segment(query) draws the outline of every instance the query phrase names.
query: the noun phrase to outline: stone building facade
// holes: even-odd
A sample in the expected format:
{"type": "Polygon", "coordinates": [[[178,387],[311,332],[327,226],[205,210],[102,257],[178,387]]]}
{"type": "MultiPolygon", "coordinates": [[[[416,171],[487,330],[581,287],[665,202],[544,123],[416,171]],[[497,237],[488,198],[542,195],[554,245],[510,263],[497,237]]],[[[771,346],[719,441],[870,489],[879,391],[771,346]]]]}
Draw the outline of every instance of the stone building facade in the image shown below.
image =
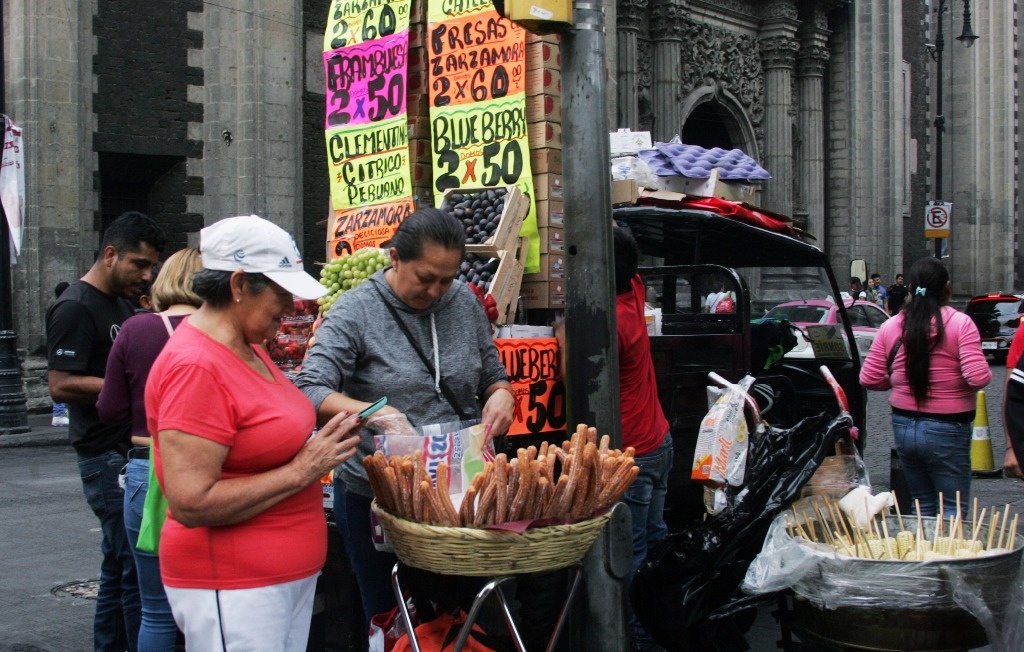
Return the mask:
{"type": "MultiPolygon", "coordinates": [[[[939,0],[617,0],[617,126],[650,130],[658,141],[679,135],[685,143],[742,149],[757,159],[774,177],[763,185],[761,205],[794,217],[829,255],[839,278],[856,258],[887,279],[935,249],[924,237],[924,213],[934,188],[935,62],[930,54],[936,36],[939,0]]],[[[953,234],[947,246],[956,295],[966,295],[1020,287],[1021,256],[1015,252],[1019,179],[1016,131],[1019,3],[976,0],[972,5],[975,31],[982,36],[973,48],[965,49],[953,39],[962,29],[962,0],[945,1],[943,200],[953,201],[953,234]]]]}
{"type": "MultiPolygon", "coordinates": [[[[128,3],[117,0],[10,0],[3,7],[6,112],[24,129],[27,205],[25,251],[14,267],[14,314],[20,347],[27,352],[27,383],[42,369],[44,314],[56,282],[78,278],[92,262],[103,226],[125,208],[147,211],[167,227],[173,249],[196,243],[199,228],[224,216],[256,212],[298,235],[311,272],[322,258],[329,201],[323,135],[323,76],[320,50],[330,0],[202,2],[198,0],[128,3]]],[[[933,248],[923,236],[923,214],[933,188],[935,64],[928,50],[935,38],[940,0],[608,0],[609,126],[651,130],[655,138],[745,150],[774,175],[762,187],[762,205],[790,215],[828,252],[839,278],[856,258],[888,279],[933,248]]],[[[945,0],[943,189],[955,208],[949,259],[958,296],[1021,287],[1024,257],[1016,247],[1020,189],[1018,127],[1019,25],[1024,2],[973,0],[974,30],[982,37],[971,50],[953,40],[961,32],[963,0],[945,0]]]]}

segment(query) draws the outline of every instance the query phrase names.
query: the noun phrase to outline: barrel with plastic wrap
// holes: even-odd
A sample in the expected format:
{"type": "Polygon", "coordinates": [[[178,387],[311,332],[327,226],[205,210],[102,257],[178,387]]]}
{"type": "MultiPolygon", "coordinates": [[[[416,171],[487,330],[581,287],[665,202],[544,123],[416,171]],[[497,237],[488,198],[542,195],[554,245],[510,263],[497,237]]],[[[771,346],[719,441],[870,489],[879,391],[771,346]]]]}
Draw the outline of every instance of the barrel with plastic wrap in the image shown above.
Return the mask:
{"type": "MultiPolygon", "coordinates": [[[[761,556],[753,563],[744,587],[749,590],[753,574],[762,573],[761,584],[764,588],[788,585],[793,593],[793,626],[802,639],[832,649],[962,651],[992,643],[992,649],[1001,650],[1019,634],[1021,616],[1011,611],[1019,608],[1020,572],[1024,538],[1015,534],[1001,546],[980,552],[977,556],[913,561],[851,557],[791,535],[780,520],[773,527],[761,556]]],[[[904,518],[906,528],[922,533],[925,540],[935,541],[936,518],[928,517],[917,518],[904,518]]],[[[886,524],[894,534],[902,529],[896,516],[886,516],[886,524]]],[[[979,525],[981,543],[988,539],[989,525],[979,525]]]]}

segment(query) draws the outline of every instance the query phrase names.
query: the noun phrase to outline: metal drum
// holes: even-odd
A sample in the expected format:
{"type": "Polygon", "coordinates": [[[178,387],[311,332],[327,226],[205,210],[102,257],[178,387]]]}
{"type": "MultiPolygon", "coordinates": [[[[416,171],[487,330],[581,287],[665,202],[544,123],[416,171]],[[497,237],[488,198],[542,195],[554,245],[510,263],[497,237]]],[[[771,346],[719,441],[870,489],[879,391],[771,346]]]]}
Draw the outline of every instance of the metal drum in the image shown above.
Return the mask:
{"type": "MultiPolygon", "coordinates": [[[[816,570],[793,586],[793,625],[805,640],[833,649],[954,651],[980,647],[987,643],[986,633],[975,617],[955,603],[950,577],[953,573],[978,590],[985,604],[999,611],[1001,599],[1012,587],[1020,572],[1024,536],[1017,535],[1007,551],[986,556],[921,562],[913,561],[875,560],[824,555],[816,570]]],[[[926,538],[933,539],[935,517],[923,517],[921,521],[926,538]]],[[[899,528],[897,518],[888,516],[887,525],[893,537],[899,528]]],[[[906,528],[916,531],[917,517],[904,518],[906,528]]],[[[978,539],[987,540],[988,527],[982,526],[978,539]]]]}

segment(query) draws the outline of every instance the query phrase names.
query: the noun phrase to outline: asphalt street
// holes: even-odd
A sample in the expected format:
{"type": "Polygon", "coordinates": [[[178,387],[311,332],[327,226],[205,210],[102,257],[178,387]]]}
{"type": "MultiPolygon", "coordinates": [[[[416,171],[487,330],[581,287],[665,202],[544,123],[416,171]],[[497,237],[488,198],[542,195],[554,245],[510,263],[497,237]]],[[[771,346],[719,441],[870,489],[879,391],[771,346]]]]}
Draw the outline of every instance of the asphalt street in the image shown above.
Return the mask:
{"type": "MultiPolygon", "coordinates": [[[[49,428],[47,415],[32,415],[32,433],[0,436],[0,553],[0,652],[76,652],[91,649],[91,625],[94,603],[90,596],[91,581],[98,577],[100,535],[97,520],[85,504],[73,451],[66,443],[66,429],[49,428]]],[[[889,488],[892,438],[886,394],[872,392],[869,397],[868,442],[865,460],[875,492],[889,488]]],[[[1010,505],[1012,513],[1024,513],[1024,482],[999,477],[975,479],[972,490],[983,507],[1010,505]]],[[[1002,366],[993,366],[994,378],[986,393],[994,462],[1000,467],[1004,451],[1003,432],[999,416],[1005,370],[1002,366]]],[[[748,638],[754,652],[776,651],[779,632],[766,607],[748,638]]]]}

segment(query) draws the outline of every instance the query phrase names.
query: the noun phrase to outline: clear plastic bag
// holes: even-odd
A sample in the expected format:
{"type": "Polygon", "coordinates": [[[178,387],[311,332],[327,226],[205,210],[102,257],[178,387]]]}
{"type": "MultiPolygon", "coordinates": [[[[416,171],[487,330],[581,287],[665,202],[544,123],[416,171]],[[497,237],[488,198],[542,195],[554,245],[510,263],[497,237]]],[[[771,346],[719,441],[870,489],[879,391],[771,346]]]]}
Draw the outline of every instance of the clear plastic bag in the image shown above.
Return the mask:
{"type": "Polygon", "coordinates": [[[389,415],[367,421],[366,427],[374,432],[375,448],[389,457],[395,456],[412,455],[418,450],[423,452],[424,463],[432,481],[436,483],[436,471],[439,463],[445,462],[450,470],[448,491],[457,508],[462,496],[476,473],[483,470],[486,461],[494,461],[494,446],[487,440],[484,427],[478,420],[429,425],[413,428],[403,415],[389,415]]]}

